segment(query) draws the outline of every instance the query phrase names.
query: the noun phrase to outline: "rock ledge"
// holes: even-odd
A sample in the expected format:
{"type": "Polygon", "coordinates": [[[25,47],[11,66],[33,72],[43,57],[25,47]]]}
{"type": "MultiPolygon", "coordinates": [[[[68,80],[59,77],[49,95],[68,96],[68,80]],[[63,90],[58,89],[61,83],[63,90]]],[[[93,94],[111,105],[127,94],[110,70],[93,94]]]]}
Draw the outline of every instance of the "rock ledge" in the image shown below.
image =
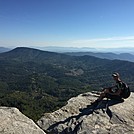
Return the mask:
{"type": "Polygon", "coordinates": [[[5,107],[0,107],[0,134],[45,134],[45,132],[38,127],[33,121],[21,113],[17,108],[5,107]]]}
{"type": "Polygon", "coordinates": [[[89,93],[81,94],[76,97],[74,97],[69,100],[67,105],[56,111],[52,113],[45,113],[43,117],[37,122],[40,127],[47,132],[53,134],[104,134],[134,134],[134,93],[131,93],[131,96],[123,102],[112,100],[108,100],[108,102],[105,98],[103,101],[99,103],[98,107],[95,109],[90,105],[92,100],[93,101],[94,100],[99,96],[95,93],[87,92],[89,93]]]}

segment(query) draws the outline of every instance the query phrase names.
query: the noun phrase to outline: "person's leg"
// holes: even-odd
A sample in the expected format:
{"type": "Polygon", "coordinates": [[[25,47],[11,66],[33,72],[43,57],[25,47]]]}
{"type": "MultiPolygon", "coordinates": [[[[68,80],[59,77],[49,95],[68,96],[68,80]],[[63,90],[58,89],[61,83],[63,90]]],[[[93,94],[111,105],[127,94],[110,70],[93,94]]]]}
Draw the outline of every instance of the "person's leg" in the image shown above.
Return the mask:
{"type": "Polygon", "coordinates": [[[99,97],[97,97],[99,98],[90,104],[97,105],[98,105],[98,104],[102,99],[103,101],[103,97],[104,99],[109,92],[110,94],[110,89],[106,89],[101,92],[99,97]]]}
{"type": "Polygon", "coordinates": [[[110,93],[110,89],[106,89],[104,90],[103,90],[97,100],[100,101],[104,98],[105,98],[108,93],[110,93]]]}

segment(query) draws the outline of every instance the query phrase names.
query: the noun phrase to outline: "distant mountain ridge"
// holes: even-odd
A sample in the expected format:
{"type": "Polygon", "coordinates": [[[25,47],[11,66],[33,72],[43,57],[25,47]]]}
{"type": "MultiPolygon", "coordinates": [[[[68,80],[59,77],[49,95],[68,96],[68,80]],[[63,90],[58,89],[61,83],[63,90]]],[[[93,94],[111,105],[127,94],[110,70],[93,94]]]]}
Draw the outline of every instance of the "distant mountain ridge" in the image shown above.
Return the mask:
{"type": "Polygon", "coordinates": [[[119,54],[120,53],[127,53],[134,54],[134,47],[126,47],[112,48],[100,48],[86,47],[64,47],[52,46],[40,47],[34,46],[31,48],[35,48],[46,51],[59,52],[63,53],[68,52],[95,52],[108,53],[110,52],[119,54]]]}
{"type": "Polygon", "coordinates": [[[0,54],[0,58],[8,59],[17,60],[22,62],[23,60],[23,62],[30,61],[40,62],[45,61],[45,62],[48,61],[53,60],[51,61],[55,60],[53,59],[55,56],[55,59],[64,57],[64,58],[69,56],[66,56],[66,55],[53,52],[45,51],[37,49],[25,47],[18,47],[10,51],[3,53],[0,54]]]}
{"type": "Polygon", "coordinates": [[[56,52],[60,53],[69,52],[84,52],[88,50],[89,51],[97,51],[97,49],[96,48],[84,47],[80,48],[76,47],[62,47],[52,46],[49,46],[45,47],[32,47],[35,48],[46,51],[56,52]]]}
{"type": "Polygon", "coordinates": [[[82,56],[87,55],[96,57],[104,59],[108,59],[113,60],[117,59],[120,60],[124,60],[132,62],[134,62],[134,55],[129,53],[125,53],[117,54],[108,52],[110,53],[105,53],[97,52],[99,53],[95,52],[97,53],[93,52],[71,52],[69,53],[64,53],[66,54],[74,56],[82,56]]]}
{"type": "MultiPolygon", "coordinates": [[[[18,53],[22,53],[21,48],[26,49],[22,51],[25,53],[28,52],[31,48],[32,50],[30,54],[28,57],[31,55],[31,59],[32,58],[32,51],[34,52],[37,51],[39,51],[35,53],[37,54],[36,57],[41,51],[44,52],[45,52],[49,54],[49,51],[51,55],[53,53],[57,54],[56,53],[60,54],[61,53],[73,56],[82,56],[87,55],[96,57],[104,59],[116,60],[114,59],[120,60],[124,60],[132,62],[134,62],[134,54],[131,52],[133,52],[133,48],[126,48],[126,50],[125,52],[125,48],[121,48],[115,49],[114,48],[108,49],[98,49],[85,47],[81,48],[69,47],[37,47],[33,48],[23,47],[18,47],[14,49],[7,48],[3,47],[0,47],[0,53],[7,52],[11,50],[15,51],[17,50],[18,52],[20,48],[20,52],[18,53]]],[[[33,58],[35,58],[34,56],[33,58]]]]}

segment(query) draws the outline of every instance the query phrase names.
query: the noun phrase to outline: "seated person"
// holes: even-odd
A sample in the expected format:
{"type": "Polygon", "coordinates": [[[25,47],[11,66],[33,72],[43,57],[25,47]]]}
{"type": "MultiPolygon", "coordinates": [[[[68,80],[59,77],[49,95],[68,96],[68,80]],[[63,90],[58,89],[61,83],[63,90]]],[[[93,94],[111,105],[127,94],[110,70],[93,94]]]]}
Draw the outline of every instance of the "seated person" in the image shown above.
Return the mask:
{"type": "Polygon", "coordinates": [[[101,90],[103,91],[101,92],[99,97],[97,97],[99,98],[90,104],[92,104],[97,106],[100,101],[104,99],[103,98],[107,97],[105,98],[107,98],[119,100],[124,101],[122,98],[121,94],[122,94],[123,83],[120,78],[119,75],[119,73],[115,72],[117,73],[113,73],[112,75],[114,80],[115,80],[116,84],[115,86],[101,90]]]}

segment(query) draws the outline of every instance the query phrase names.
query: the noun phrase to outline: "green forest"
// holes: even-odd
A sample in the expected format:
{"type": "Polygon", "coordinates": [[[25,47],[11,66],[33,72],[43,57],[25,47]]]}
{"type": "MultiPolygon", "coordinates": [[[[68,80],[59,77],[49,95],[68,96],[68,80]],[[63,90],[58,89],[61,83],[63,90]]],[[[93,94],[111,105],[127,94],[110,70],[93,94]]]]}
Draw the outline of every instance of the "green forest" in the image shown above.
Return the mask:
{"type": "Polygon", "coordinates": [[[117,60],[109,60],[97,58],[90,56],[71,56],[63,54],[43,51],[35,49],[29,48],[20,47],[12,50],[8,52],[2,53],[0,55],[0,105],[3,106],[17,107],[21,112],[35,121],[39,119],[43,113],[47,112],[51,112],[61,107],[66,104],[68,99],[82,93],[94,90],[99,90],[103,87],[108,87],[114,84],[114,82],[111,76],[112,72],[120,72],[122,80],[126,82],[130,87],[131,91],[134,91],[134,82],[133,84],[134,78],[134,63],[132,62],[117,60]]]}

